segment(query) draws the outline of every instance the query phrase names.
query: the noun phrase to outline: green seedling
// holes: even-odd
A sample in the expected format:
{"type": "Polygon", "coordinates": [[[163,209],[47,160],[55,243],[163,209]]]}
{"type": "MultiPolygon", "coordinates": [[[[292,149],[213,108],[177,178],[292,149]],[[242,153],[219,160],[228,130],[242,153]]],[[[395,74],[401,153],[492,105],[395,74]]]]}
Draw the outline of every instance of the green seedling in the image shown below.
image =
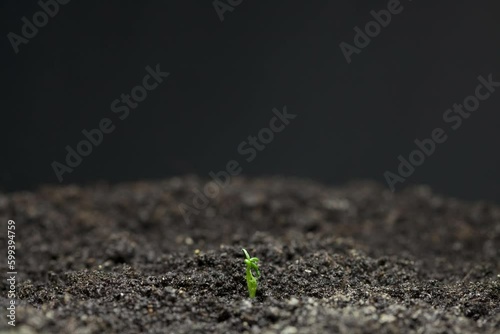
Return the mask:
{"type": "Polygon", "coordinates": [[[257,263],[259,259],[255,257],[251,258],[250,257],[248,253],[245,249],[242,249],[246,257],[245,261],[246,267],[246,279],[250,298],[255,298],[256,293],[257,289],[258,283],[257,279],[260,278],[260,273],[259,268],[257,263]],[[253,275],[252,270],[254,270],[256,275],[256,276],[253,275]]]}

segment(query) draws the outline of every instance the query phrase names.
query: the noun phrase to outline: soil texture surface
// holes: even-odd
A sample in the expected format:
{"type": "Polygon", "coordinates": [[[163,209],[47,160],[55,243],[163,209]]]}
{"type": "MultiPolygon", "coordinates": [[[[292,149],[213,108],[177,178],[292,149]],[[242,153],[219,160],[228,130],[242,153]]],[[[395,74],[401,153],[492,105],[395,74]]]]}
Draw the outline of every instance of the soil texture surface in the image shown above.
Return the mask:
{"type": "MultiPolygon", "coordinates": [[[[415,186],[394,194],[380,183],[355,182],[339,187],[330,187],[307,180],[284,178],[233,179],[206,207],[191,215],[189,225],[179,210],[179,203],[193,207],[194,188],[202,190],[206,181],[194,176],[155,181],[85,186],[44,186],[35,192],[0,193],[1,246],[7,254],[7,221],[15,220],[16,264],[16,327],[7,325],[8,283],[4,278],[1,285],[2,318],[1,333],[282,333],[500,333],[500,206],[482,201],[470,202],[440,196],[424,186],[415,186]],[[248,297],[243,248],[259,260],[261,276],[255,300],[248,297]]],[[[0,264],[4,277],[8,270],[6,257],[0,264]]]]}

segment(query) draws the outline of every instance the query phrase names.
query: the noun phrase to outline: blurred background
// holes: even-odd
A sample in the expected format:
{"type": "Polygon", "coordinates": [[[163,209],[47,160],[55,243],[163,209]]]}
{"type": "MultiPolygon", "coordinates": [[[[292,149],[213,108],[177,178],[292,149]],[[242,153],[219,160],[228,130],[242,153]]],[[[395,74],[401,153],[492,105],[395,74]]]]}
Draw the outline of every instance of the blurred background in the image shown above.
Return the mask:
{"type": "MultiPolygon", "coordinates": [[[[19,45],[19,53],[15,54],[7,36],[8,32],[21,33],[23,15],[30,20],[41,9],[37,1],[3,0],[2,5],[4,86],[3,111],[4,159],[0,165],[0,188],[5,191],[32,189],[42,184],[59,183],[51,165],[54,160],[64,163],[67,144],[74,148],[83,137],[82,130],[96,128],[102,118],[111,118],[116,127],[73,172],[64,174],[63,184],[150,179],[189,174],[208,177],[209,172],[223,170],[230,159],[244,160],[236,149],[240,143],[269,124],[273,108],[287,107],[289,113],[298,115],[251,163],[242,163],[244,176],[279,175],[305,177],[331,184],[341,184],[354,179],[371,179],[385,184],[383,173],[387,170],[397,173],[398,155],[408,156],[415,147],[414,140],[428,138],[435,127],[449,128],[442,120],[444,111],[474,93],[479,75],[493,74],[493,78],[500,82],[500,26],[498,1],[400,1],[404,9],[348,64],[339,47],[340,42],[353,43],[355,25],[361,27],[373,19],[369,11],[386,9],[388,1],[243,1],[220,19],[211,1],[69,1],[28,43],[19,45]],[[157,65],[170,74],[124,121],[109,109],[111,102],[141,83],[146,74],[145,67],[157,65]]],[[[500,89],[487,100],[455,131],[447,130],[448,138],[397,190],[412,184],[428,184],[437,192],[461,198],[500,201],[500,161],[498,146],[500,142],[500,89]]]]}

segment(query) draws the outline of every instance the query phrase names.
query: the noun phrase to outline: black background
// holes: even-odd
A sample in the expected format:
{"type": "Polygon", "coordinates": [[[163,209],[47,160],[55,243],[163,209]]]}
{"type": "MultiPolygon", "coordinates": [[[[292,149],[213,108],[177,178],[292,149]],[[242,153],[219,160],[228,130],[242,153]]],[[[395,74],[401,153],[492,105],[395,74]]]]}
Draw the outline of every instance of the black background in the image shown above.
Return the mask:
{"type": "Polygon", "coordinates": [[[383,171],[396,171],[398,154],[407,156],[415,147],[412,141],[429,137],[435,127],[446,127],[449,137],[399,189],[410,184],[422,183],[431,185],[436,191],[462,198],[500,200],[499,150],[500,92],[495,93],[454,132],[442,120],[443,111],[474,93],[478,76],[493,73],[493,78],[500,82],[500,26],[498,1],[402,1],[403,11],[348,64],[339,48],[341,41],[353,43],[355,25],[362,27],[372,19],[369,11],[387,9],[387,1],[244,1],[220,21],[211,1],[73,1],[61,7],[58,14],[15,54],[6,36],[10,32],[20,34],[23,16],[30,18],[40,8],[36,1],[10,1],[2,1],[4,86],[3,112],[5,158],[0,167],[2,188],[9,191],[32,188],[45,183],[59,183],[50,165],[54,160],[64,162],[66,144],[74,147],[83,137],[80,131],[97,127],[103,117],[112,118],[117,128],[70,174],[64,174],[64,183],[149,179],[189,173],[207,176],[210,171],[222,170],[229,159],[244,160],[237,152],[238,144],[268,124],[274,107],[280,109],[285,105],[297,117],[252,163],[242,163],[244,175],[284,175],[306,177],[333,184],[340,184],[352,179],[367,178],[384,183],[383,171]],[[146,65],[157,65],[172,74],[121,122],[110,110],[110,102],[142,82],[146,65]]]}

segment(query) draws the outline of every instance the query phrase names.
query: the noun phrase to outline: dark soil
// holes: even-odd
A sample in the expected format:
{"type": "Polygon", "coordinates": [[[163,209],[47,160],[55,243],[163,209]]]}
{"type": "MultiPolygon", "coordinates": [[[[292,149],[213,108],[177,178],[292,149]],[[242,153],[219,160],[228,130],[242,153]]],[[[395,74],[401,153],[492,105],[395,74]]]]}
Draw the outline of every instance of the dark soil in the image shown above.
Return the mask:
{"type": "MultiPolygon", "coordinates": [[[[8,218],[16,221],[18,296],[16,333],[288,333],[500,333],[500,207],[482,202],[465,202],[433,194],[427,187],[413,187],[395,195],[379,184],[360,182],[337,188],[326,187],[310,181],[278,178],[234,180],[205,210],[186,224],[178,209],[180,203],[192,204],[192,187],[202,188],[203,182],[195,177],[113,185],[45,187],[36,192],[0,193],[1,247],[7,249],[6,228],[8,218]],[[260,260],[262,274],[256,299],[247,298],[243,247],[260,260]]],[[[0,329],[8,330],[5,307],[7,303],[7,282],[1,281],[2,320],[0,329]]],[[[7,272],[5,261],[1,261],[0,270],[7,272]]]]}

